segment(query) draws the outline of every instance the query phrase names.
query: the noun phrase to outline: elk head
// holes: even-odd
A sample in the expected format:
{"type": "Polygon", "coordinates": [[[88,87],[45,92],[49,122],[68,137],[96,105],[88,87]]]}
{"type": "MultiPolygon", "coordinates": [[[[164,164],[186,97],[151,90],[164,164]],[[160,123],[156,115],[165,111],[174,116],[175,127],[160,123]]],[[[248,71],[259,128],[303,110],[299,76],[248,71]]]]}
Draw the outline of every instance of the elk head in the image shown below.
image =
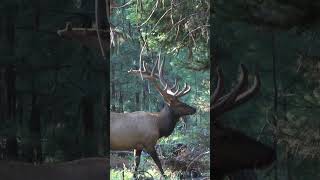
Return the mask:
{"type": "Polygon", "coordinates": [[[248,89],[248,72],[244,65],[240,64],[240,74],[238,83],[230,92],[223,96],[223,75],[221,69],[218,67],[216,72],[217,78],[217,84],[211,100],[211,117],[214,121],[213,126],[213,145],[214,143],[213,162],[214,170],[216,178],[221,177],[229,173],[244,169],[253,168],[261,168],[271,164],[275,158],[275,153],[273,149],[263,144],[235,129],[222,126],[220,116],[240,105],[246,102],[258,92],[260,87],[260,81],[258,73],[254,77],[254,81],[252,86],[248,89]]]}

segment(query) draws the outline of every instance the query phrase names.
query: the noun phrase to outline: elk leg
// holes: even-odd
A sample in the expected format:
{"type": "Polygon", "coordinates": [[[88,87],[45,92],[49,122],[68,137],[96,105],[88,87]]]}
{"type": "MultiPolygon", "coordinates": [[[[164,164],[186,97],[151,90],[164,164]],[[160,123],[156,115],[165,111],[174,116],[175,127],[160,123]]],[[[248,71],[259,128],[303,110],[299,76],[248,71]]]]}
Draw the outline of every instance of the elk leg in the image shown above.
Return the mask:
{"type": "Polygon", "coordinates": [[[164,176],[164,171],[163,171],[161,163],[157,153],[154,147],[152,148],[147,150],[147,152],[152,158],[156,164],[160,171],[163,176],[164,176]]]}
{"type": "Polygon", "coordinates": [[[136,149],[135,154],[135,164],[134,177],[136,177],[136,173],[138,169],[139,163],[140,165],[140,160],[142,149],[136,149]]]}

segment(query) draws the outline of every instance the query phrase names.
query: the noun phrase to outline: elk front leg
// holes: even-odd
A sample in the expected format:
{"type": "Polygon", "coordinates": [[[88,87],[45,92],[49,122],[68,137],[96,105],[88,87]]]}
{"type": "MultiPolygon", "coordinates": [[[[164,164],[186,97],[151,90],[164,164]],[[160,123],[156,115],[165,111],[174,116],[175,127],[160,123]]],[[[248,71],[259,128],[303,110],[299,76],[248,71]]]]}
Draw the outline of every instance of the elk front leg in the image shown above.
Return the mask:
{"type": "Polygon", "coordinates": [[[134,178],[136,178],[136,174],[138,169],[139,163],[140,165],[140,160],[142,149],[136,149],[135,152],[135,165],[134,174],[134,178]]]}
{"type": "Polygon", "coordinates": [[[147,152],[152,158],[156,164],[160,171],[163,176],[165,176],[164,173],[164,171],[163,171],[161,163],[157,153],[154,147],[150,148],[149,149],[148,147],[147,152]]]}

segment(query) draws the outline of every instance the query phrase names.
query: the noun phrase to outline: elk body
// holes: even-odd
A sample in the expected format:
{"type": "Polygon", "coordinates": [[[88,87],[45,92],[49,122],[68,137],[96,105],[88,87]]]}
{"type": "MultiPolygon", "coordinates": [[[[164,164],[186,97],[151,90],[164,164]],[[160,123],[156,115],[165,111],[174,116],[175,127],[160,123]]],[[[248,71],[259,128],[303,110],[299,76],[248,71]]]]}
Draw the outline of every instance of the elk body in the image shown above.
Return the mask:
{"type": "Polygon", "coordinates": [[[155,148],[157,141],[162,137],[168,137],[173,131],[181,116],[191,115],[195,113],[196,109],[178,100],[178,98],[183,96],[190,92],[191,88],[189,85],[185,84],[184,88],[180,90],[176,80],[174,85],[169,87],[169,85],[164,81],[162,72],[163,62],[160,65],[160,60],[158,60],[151,71],[148,69],[143,61],[143,70],[131,70],[128,72],[137,75],[141,75],[152,83],[163,98],[166,105],[164,107],[160,112],[156,112],[154,113],[141,111],[129,113],[111,113],[110,126],[110,144],[111,150],[135,150],[135,175],[140,162],[140,158],[142,150],[148,153],[153,159],[160,171],[163,176],[164,174],[163,170],[155,148]],[[156,75],[155,70],[158,66],[158,72],[156,75]]]}
{"type": "Polygon", "coordinates": [[[259,91],[260,85],[260,80],[257,73],[254,77],[254,84],[248,89],[248,72],[244,65],[240,65],[240,70],[241,70],[238,83],[230,92],[223,96],[223,87],[224,85],[222,72],[220,68],[217,69],[217,84],[212,97],[211,104],[212,104],[211,111],[211,117],[214,121],[213,128],[213,161],[214,175],[217,180],[221,179],[226,175],[244,169],[262,168],[271,164],[275,159],[275,151],[271,148],[235,129],[223,126],[219,117],[225,113],[246,102],[254,96],[259,91]]]}
{"type": "Polygon", "coordinates": [[[106,158],[87,158],[68,162],[37,165],[32,164],[28,163],[9,161],[0,161],[0,179],[5,180],[103,180],[107,179],[107,170],[108,166],[106,158]]]}

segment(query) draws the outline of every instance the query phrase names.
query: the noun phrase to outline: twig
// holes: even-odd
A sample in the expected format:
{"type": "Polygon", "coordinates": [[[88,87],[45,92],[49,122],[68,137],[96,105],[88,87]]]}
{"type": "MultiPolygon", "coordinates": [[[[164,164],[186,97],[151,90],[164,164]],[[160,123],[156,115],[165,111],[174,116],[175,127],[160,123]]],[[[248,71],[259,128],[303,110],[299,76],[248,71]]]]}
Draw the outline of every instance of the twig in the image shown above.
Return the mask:
{"type": "Polygon", "coordinates": [[[139,68],[141,79],[144,80],[143,78],[142,71],[142,54],[145,47],[146,47],[147,41],[144,41],[144,44],[141,50],[139,57],[139,68]]]}
{"type": "Polygon", "coordinates": [[[158,6],[159,0],[157,0],[156,3],[153,8],[152,11],[147,19],[141,24],[136,27],[141,27],[148,22],[154,13],[156,9],[158,6]]]}
{"type": "MultiPolygon", "coordinates": [[[[98,10],[99,10],[98,4],[99,6],[99,0],[96,0],[95,3],[95,10],[96,26],[96,30],[99,44],[100,48],[103,58],[103,59],[107,59],[106,58],[104,50],[102,43],[102,41],[100,35],[99,28],[100,30],[100,20],[101,16],[100,18],[98,10]]],[[[106,3],[108,3],[107,1],[106,3]]]]}
{"type": "Polygon", "coordinates": [[[187,171],[188,172],[190,167],[195,161],[199,159],[203,156],[207,154],[210,154],[210,151],[205,151],[207,152],[202,153],[192,160],[190,164],[189,162],[189,166],[188,164],[186,172],[187,171]]]}
{"type": "Polygon", "coordinates": [[[129,5],[131,5],[132,1],[133,0],[131,0],[126,3],[120,6],[112,7],[110,8],[114,9],[123,8],[129,5]]]}
{"type": "Polygon", "coordinates": [[[182,40],[182,41],[186,38],[191,34],[191,36],[193,32],[198,30],[204,27],[210,27],[210,25],[206,24],[204,25],[199,26],[194,29],[190,31],[189,32],[182,40]]]}
{"type": "Polygon", "coordinates": [[[158,20],[152,29],[151,32],[153,32],[155,28],[158,24],[164,17],[168,12],[172,10],[172,8],[169,8],[158,20]]]}
{"type": "Polygon", "coordinates": [[[143,174],[147,174],[153,179],[154,179],[152,175],[147,171],[140,170],[142,171],[138,171],[138,173],[144,175],[142,176],[146,176],[143,174]]]}

